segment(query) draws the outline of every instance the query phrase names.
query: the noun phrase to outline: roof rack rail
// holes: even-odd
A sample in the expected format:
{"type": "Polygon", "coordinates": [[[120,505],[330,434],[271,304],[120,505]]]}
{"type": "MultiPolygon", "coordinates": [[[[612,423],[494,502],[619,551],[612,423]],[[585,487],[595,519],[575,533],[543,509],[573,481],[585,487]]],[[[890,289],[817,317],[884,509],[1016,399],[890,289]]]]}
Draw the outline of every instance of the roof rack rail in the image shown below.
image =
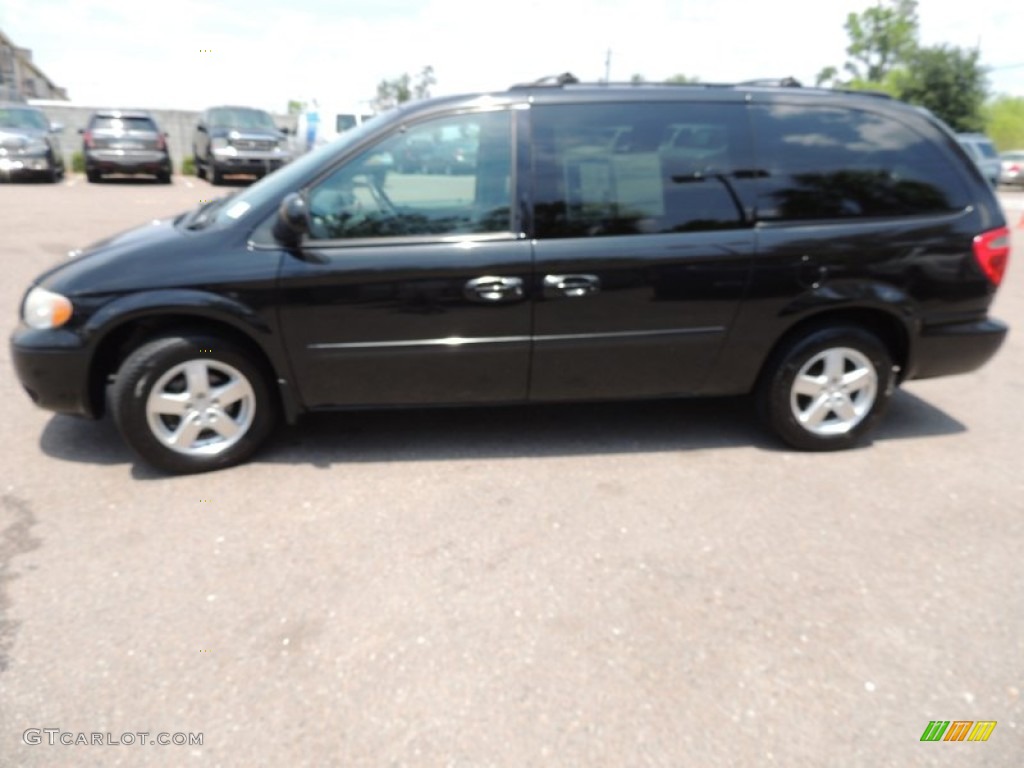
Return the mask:
{"type": "Polygon", "coordinates": [[[537,87],[561,87],[568,84],[577,84],[581,81],[569,71],[564,73],[542,77],[532,82],[518,83],[512,86],[510,90],[537,87]]]}
{"type": "Polygon", "coordinates": [[[799,88],[803,87],[800,81],[795,78],[790,76],[781,78],[763,78],[744,81],[735,84],[739,86],[754,86],[799,88]]]}

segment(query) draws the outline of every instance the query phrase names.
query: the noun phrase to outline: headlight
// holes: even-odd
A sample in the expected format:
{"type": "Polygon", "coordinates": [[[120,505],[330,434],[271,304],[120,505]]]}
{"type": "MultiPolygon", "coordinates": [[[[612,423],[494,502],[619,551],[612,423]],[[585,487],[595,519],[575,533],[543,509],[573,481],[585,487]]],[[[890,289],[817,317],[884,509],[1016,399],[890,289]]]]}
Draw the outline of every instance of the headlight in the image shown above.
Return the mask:
{"type": "Polygon", "coordinates": [[[23,304],[22,313],[24,323],[33,329],[50,329],[62,326],[71,318],[73,310],[71,301],[66,297],[37,286],[31,289],[26,296],[23,304]]]}
{"type": "Polygon", "coordinates": [[[211,139],[211,147],[216,150],[217,149],[225,149],[228,145],[228,139],[221,137],[211,139]]]}
{"type": "Polygon", "coordinates": [[[30,139],[25,146],[25,152],[34,153],[46,152],[48,148],[46,141],[39,139],[30,139]]]}

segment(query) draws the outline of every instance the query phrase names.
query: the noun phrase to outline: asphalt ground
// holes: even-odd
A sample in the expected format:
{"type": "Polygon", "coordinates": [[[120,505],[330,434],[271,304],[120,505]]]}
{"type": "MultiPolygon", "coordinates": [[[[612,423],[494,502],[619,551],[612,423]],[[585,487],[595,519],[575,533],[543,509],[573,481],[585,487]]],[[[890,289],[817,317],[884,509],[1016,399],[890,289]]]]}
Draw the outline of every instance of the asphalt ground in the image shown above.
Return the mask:
{"type": "MultiPolygon", "coordinates": [[[[838,454],[804,454],[783,450],[758,427],[747,399],[495,409],[336,414],[284,428],[254,462],[203,476],[164,477],[137,463],[108,421],[92,423],[37,410],[16,382],[8,355],[0,356],[0,395],[9,406],[0,443],[0,766],[975,766],[1019,766],[1024,755],[1024,571],[1021,554],[1024,537],[1024,193],[1005,193],[1017,253],[992,311],[1014,328],[1000,355],[976,374],[906,384],[870,446],[838,454]],[[932,720],[998,722],[987,742],[920,742],[932,720]],[[179,734],[201,734],[202,744],[151,744],[179,734]]],[[[34,276],[75,248],[147,219],[177,212],[224,191],[178,176],[170,187],[146,183],[0,185],[0,315],[13,330],[20,297],[34,276]]]]}

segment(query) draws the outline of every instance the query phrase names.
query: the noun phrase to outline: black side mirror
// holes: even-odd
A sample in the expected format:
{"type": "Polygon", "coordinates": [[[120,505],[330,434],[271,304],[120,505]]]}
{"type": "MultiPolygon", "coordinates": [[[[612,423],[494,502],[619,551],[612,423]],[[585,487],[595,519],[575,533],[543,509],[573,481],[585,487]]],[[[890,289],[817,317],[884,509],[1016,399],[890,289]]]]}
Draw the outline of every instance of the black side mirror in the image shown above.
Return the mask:
{"type": "Polygon", "coordinates": [[[308,211],[305,200],[300,194],[294,192],[287,195],[281,202],[273,229],[273,235],[281,244],[291,247],[297,246],[301,241],[302,236],[309,231],[308,211]]]}
{"type": "Polygon", "coordinates": [[[206,133],[207,131],[206,126],[201,123],[196,126],[196,130],[199,132],[206,133]]]}

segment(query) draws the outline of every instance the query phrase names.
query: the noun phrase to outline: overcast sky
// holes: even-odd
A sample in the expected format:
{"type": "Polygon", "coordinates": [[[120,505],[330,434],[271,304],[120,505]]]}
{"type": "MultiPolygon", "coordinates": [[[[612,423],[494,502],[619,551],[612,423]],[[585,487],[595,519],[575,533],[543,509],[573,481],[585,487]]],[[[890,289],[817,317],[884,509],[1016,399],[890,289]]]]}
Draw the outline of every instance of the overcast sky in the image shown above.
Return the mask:
{"type": "MultiPolygon", "coordinates": [[[[0,27],[17,45],[32,49],[36,63],[80,105],[198,109],[217,103],[246,104],[282,112],[291,98],[354,106],[375,96],[377,82],[432,65],[437,75],[435,94],[501,89],[513,83],[570,70],[581,79],[596,80],[604,75],[607,50],[611,50],[610,78],[625,81],[636,72],[654,81],[679,73],[719,82],[792,75],[810,85],[822,66],[843,64],[847,40],[843,25],[847,13],[866,9],[871,1],[823,0],[522,0],[512,3],[460,0],[175,0],[165,3],[135,0],[2,0],[0,27]]],[[[1024,97],[1024,0],[919,0],[922,44],[980,45],[993,90],[1024,97]]]]}

